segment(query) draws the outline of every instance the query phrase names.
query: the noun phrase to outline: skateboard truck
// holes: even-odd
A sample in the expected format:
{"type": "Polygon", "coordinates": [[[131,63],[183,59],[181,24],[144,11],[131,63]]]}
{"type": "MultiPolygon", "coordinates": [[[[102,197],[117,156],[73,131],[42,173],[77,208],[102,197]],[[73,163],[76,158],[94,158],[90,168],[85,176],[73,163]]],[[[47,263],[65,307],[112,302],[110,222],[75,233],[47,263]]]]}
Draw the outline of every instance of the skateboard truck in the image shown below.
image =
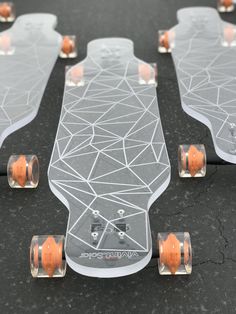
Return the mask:
{"type": "Polygon", "coordinates": [[[15,7],[13,3],[11,2],[1,2],[0,5],[0,22],[13,22],[15,19],[15,7]]]}
{"type": "MultiPolygon", "coordinates": [[[[158,86],[158,68],[156,63],[145,64],[143,63],[144,64],[139,64],[138,73],[139,71],[139,84],[143,85],[145,84],[149,85],[150,84],[155,84],[155,86],[158,86]]],[[[83,65],[72,66],[74,67],[67,66],[66,69],[66,85],[69,86],[84,86],[85,82],[84,77],[84,69],[83,65]]]]}
{"type": "Polygon", "coordinates": [[[231,165],[231,163],[223,160],[217,156],[209,155],[207,157],[205,147],[203,144],[192,144],[188,145],[184,144],[185,145],[179,145],[178,152],[178,169],[180,178],[200,177],[204,177],[206,174],[206,165],[231,165]]]}
{"type": "Polygon", "coordinates": [[[224,13],[230,12],[234,11],[234,1],[232,0],[218,0],[217,7],[219,12],[224,13]]]}
{"type": "MultiPolygon", "coordinates": [[[[168,233],[158,233],[157,240],[157,251],[153,254],[152,258],[158,258],[158,267],[160,275],[189,275],[192,271],[192,252],[190,236],[188,232],[177,232],[175,233],[172,232],[168,233]]],[[[30,261],[31,273],[34,278],[41,278],[64,277],[66,273],[66,262],[64,250],[64,245],[65,239],[63,235],[39,235],[33,237],[30,246],[30,261]]],[[[119,231],[118,234],[120,241],[125,243],[125,231],[119,231]]],[[[92,232],[93,242],[97,242],[98,238],[98,232],[92,232]]]]}
{"type": "Polygon", "coordinates": [[[61,49],[59,56],[62,58],[76,58],[77,56],[77,49],[76,36],[74,35],[65,35],[64,37],[63,35],[61,49]]]}
{"type": "MultiPolygon", "coordinates": [[[[139,84],[142,85],[146,84],[148,85],[150,84],[154,84],[157,88],[158,84],[158,71],[157,64],[155,63],[146,64],[142,63],[144,64],[139,64],[138,73],[139,71],[139,84]]],[[[84,68],[82,64],[75,66],[71,67],[69,66],[66,67],[66,85],[69,86],[84,86],[85,84],[84,72],[84,68]]]]}
{"type": "Polygon", "coordinates": [[[39,162],[37,156],[33,155],[12,155],[9,159],[7,166],[2,166],[0,170],[0,176],[7,176],[9,185],[12,188],[35,188],[38,186],[39,178],[39,162]]]}

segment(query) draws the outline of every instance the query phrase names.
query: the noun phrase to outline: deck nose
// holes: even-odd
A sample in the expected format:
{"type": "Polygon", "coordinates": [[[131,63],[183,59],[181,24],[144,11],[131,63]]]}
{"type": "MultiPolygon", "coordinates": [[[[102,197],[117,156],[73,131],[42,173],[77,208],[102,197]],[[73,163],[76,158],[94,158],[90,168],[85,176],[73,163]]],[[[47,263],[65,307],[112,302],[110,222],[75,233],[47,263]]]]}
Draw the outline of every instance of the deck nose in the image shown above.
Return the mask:
{"type": "Polygon", "coordinates": [[[134,52],[133,43],[131,40],[124,38],[104,38],[102,39],[98,39],[91,41],[88,45],[88,55],[96,57],[103,57],[103,58],[111,56],[115,56],[120,57],[129,55],[133,55],[134,52]]]}
{"type": "Polygon", "coordinates": [[[214,9],[209,7],[188,7],[190,8],[186,8],[178,10],[177,14],[177,18],[180,23],[185,23],[185,24],[198,21],[200,23],[206,22],[213,19],[217,19],[219,16],[218,12],[214,9]]]}
{"type": "Polygon", "coordinates": [[[56,16],[52,14],[42,13],[34,13],[32,14],[26,14],[19,17],[17,19],[14,25],[14,27],[18,28],[19,26],[28,30],[30,29],[31,31],[35,29],[36,28],[52,28],[52,29],[56,28],[57,24],[57,18],[56,16]]]}

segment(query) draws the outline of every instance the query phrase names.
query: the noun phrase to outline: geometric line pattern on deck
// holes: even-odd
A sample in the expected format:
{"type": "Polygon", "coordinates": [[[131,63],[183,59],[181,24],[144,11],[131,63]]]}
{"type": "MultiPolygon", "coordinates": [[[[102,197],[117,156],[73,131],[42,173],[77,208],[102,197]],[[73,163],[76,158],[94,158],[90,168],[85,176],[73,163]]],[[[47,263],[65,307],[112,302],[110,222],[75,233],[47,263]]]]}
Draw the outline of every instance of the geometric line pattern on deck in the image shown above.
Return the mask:
{"type": "Polygon", "coordinates": [[[178,78],[183,109],[191,116],[206,124],[211,130],[216,151],[222,158],[230,160],[236,164],[236,147],[235,143],[236,135],[236,52],[235,40],[230,48],[225,41],[224,32],[225,27],[230,28],[235,26],[231,24],[224,23],[220,18],[216,10],[208,8],[189,8],[178,11],[179,24],[171,30],[176,35],[173,36],[173,43],[172,54],[178,78]]]}
{"type": "Polygon", "coordinates": [[[49,168],[49,181],[54,193],[62,199],[61,195],[67,202],[70,212],[67,234],[77,241],[83,250],[106,251],[125,251],[148,252],[150,249],[149,236],[148,202],[150,198],[170,176],[170,166],[162,130],[157,101],[155,85],[139,84],[138,66],[141,61],[134,57],[132,49],[128,46],[115,46],[106,41],[106,45],[101,44],[88,51],[88,57],[79,65],[84,67],[84,86],[65,86],[63,105],[57,134],[49,168]],[[97,242],[93,243],[90,230],[93,219],[94,211],[98,211],[98,218],[103,227],[99,230],[97,242]],[[124,236],[126,247],[120,245],[118,233],[124,220],[128,228],[124,236]],[[118,213],[123,210],[123,217],[118,213]]]}
{"type": "Polygon", "coordinates": [[[19,17],[11,28],[4,32],[0,33],[0,67],[1,71],[0,80],[0,146],[7,135],[30,122],[36,116],[45,87],[52,69],[59,53],[61,42],[61,36],[52,29],[56,24],[56,16],[49,14],[30,14],[19,17]]]}

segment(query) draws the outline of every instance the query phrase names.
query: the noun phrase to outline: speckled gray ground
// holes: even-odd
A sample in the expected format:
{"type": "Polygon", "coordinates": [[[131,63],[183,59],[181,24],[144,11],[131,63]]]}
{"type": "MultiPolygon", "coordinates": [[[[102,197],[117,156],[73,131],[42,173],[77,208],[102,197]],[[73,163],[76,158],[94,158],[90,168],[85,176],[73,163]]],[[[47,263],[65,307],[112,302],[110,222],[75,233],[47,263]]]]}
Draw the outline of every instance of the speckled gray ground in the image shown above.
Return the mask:
{"type": "MultiPolygon", "coordinates": [[[[64,207],[49,190],[46,173],[52,148],[61,107],[64,79],[64,66],[73,62],[59,60],[52,74],[44,96],[38,116],[33,122],[7,138],[1,150],[1,160],[5,162],[11,153],[37,153],[41,162],[41,183],[36,191],[23,190],[13,191],[8,187],[6,178],[0,177],[0,271],[0,313],[79,313],[83,314],[138,313],[236,313],[236,192],[235,166],[209,166],[206,178],[197,180],[180,180],[177,175],[176,151],[179,143],[204,142],[209,152],[213,150],[212,141],[208,129],[185,114],[181,109],[176,78],[171,57],[167,55],[158,55],[156,51],[156,33],[158,29],[172,27],[176,22],[176,10],[182,7],[192,5],[207,5],[215,7],[215,0],[89,0],[60,0],[54,1],[16,0],[17,13],[48,12],[58,15],[59,23],[58,28],[59,32],[79,35],[80,41],[78,62],[86,56],[86,43],[95,38],[110,36],[121,36],[128,37],[134,41],[136,55],[145,61],[158,62],[160,72],[158,93],[160,110],[166,139],[172,166],[172,180],[168,189],[156,202],[150,212],[153,235],[159,231],[178,230],[187,230],[191,233],[194,252],[194,267],[192,276],[174,277],[160,277],[154,261],[139,273],[128,277],[116,279],[97,279],[81,276],[68,269],[65,279],[51,280],[32,280],[29,270],[28,249],[32,235],[48,233],[61,234],[65,232],[67,220],[67,211],[64,207]]],[[[236,12],[223,17],[228,21],[236,23],[236,12]]],[[[0,30],[6,29],[5,25],[0,25],[0,30]]]]}

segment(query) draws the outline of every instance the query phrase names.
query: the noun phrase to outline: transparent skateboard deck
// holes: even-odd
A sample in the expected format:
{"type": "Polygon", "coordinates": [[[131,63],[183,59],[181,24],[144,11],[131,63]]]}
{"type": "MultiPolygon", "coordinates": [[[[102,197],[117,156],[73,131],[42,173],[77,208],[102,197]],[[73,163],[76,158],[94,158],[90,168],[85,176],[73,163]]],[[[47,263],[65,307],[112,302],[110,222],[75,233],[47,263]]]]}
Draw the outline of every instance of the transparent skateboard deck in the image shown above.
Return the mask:
{"type": "Polygon", "coordinates": [[[19,17],[11,28],[6,31],[0,33],[0,131],[0,147],[6,137],[13,132],[31,122],[37,114],[44,91],[51,72],[59,53],[61,45],[61,37],[54,29],[57,23],[56,16],[49,14],[28,14],[19,17]]]}
{"type": "Polygon", "coordinates": [[[211,132],[216,153],[223,159],[236,164],[236,55],[235,26],[222,21],[216,10],[207,7],[201,8],[195,8],[180,9],[177,13],[179,24],[170,30],[169,34],[169,39],[179,84],[182,106],[186,113],[208,126],[211,132]]]}
{"type": "Polygon", "coordinates": [[[166,147],[163,135],[154,82],[145,83],[139,76],[139,67],[145,65],[153,76],[155,72],[151,66],[136,58],[133,53],[133,42],[127,39],[111,38],[95,40],[88,44],[88,54],[86,59],[69,70],[66,75],[66,81],[63,104],[57,134],[48,172],[50,186],[53,192],[69,209],[69,218],[66,237],[65,251],[67,261],[71,268],[84,275],[98,277],[115,277],[127,275],[136,272],[144,267],[149,261],[152,255],[152,244],[149,221],[148,211],[151,205],[166,188],[170,179],[170,166],[166,147]],[[71,73],[78,68],[83,75],[76,86],[71,86],[70,81],[71,73]]]}

